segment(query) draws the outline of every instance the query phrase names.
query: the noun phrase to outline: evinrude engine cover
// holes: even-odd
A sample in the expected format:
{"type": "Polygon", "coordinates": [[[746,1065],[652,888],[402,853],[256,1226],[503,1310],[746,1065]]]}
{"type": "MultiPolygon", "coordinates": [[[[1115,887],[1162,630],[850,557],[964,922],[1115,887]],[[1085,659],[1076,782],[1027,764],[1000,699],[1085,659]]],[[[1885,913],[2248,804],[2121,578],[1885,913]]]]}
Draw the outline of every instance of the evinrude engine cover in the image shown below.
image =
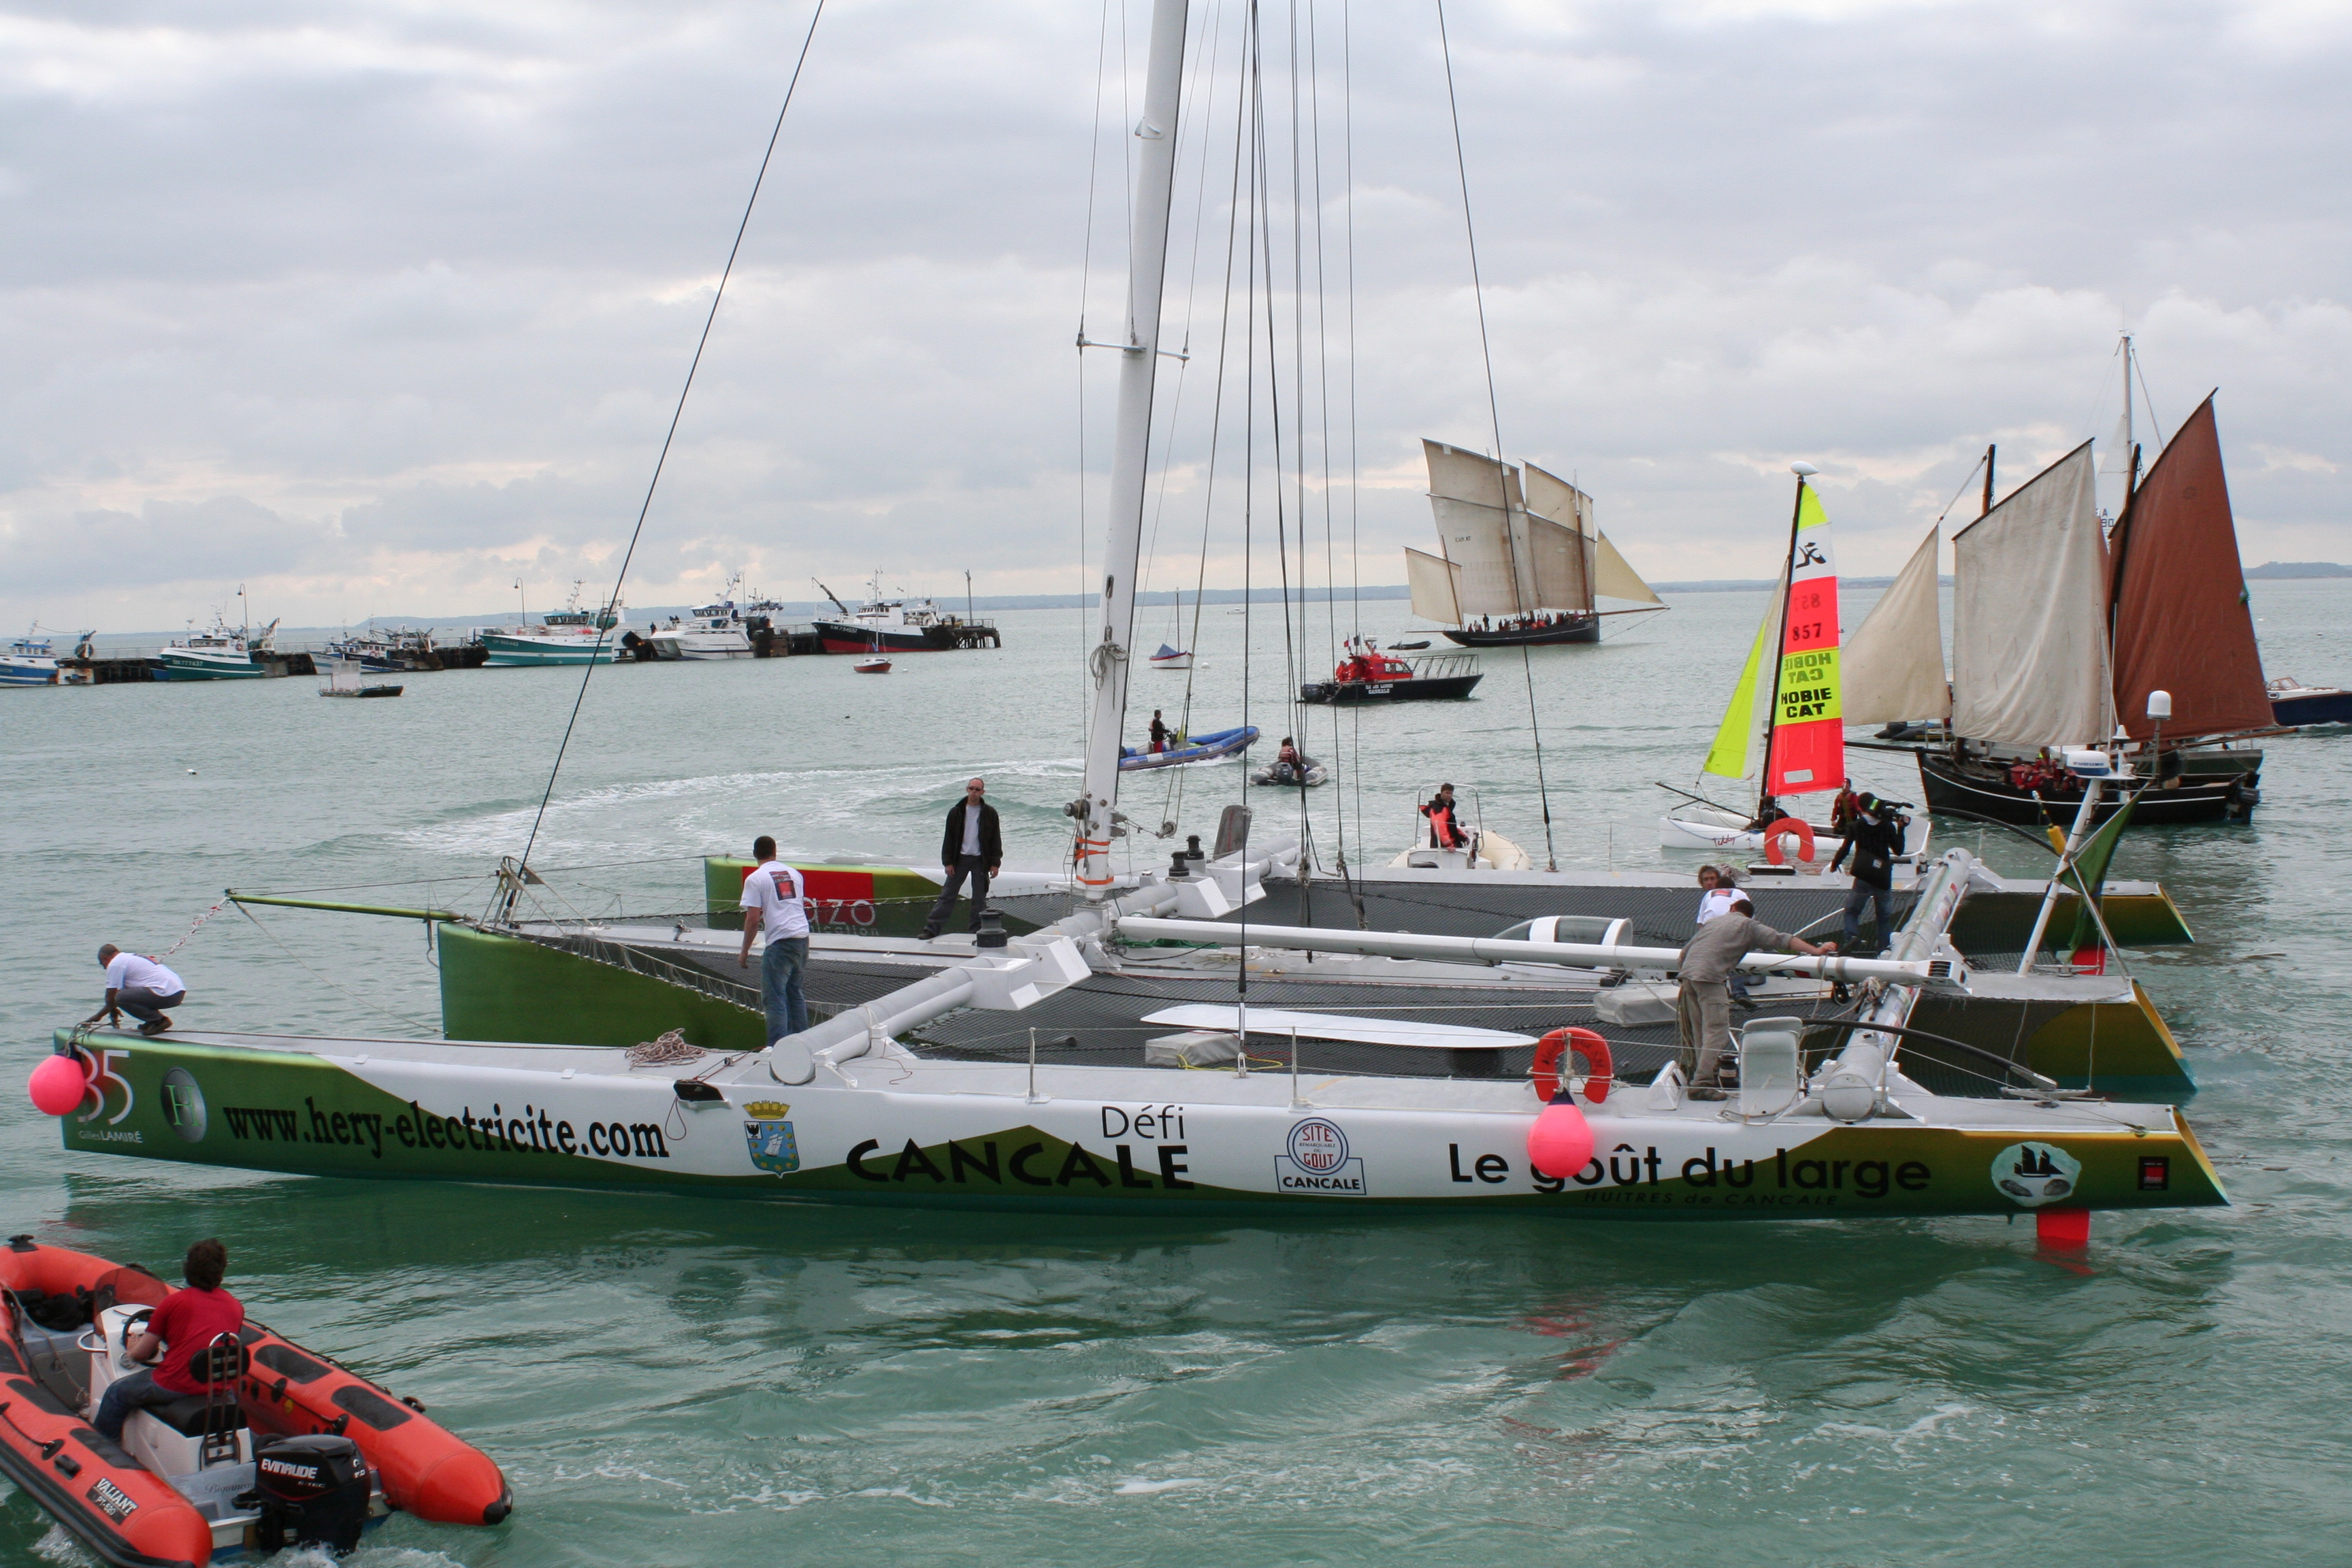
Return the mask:
{"type": "Polygon", "coordinates": [[[320,1434],[260,1439],[257,1453],[257,1486],[261,1515],[257,1532],[261,1550],[271,1552],[289,1545],[317,1544],[340,1553],[356,1548],[367,1516],[373,1479],[367,1458],[351,1438],[320,1434]]]}

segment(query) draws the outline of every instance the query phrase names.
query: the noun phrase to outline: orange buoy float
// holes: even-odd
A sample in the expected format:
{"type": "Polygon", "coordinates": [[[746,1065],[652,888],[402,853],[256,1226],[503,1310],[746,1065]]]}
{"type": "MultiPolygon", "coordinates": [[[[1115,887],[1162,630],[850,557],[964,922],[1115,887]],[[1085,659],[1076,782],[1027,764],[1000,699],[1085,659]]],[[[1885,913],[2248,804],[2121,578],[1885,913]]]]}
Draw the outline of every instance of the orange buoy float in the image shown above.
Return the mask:
{"type": "MultiPolygon", "coordinates": [[[[206,1566],[215,1552],[252,1544],[220,1534],[242,1535],[251,1526],[209,1519],[163,1477],[91,1427],[76,1405],[88,1400],[87,1361],[110,1352],[79,1342],[95,1316],[112,1307],[161,1306],[173,1289],[150,1273],[18,1236],[0,1247],[0,1286],[8,1308],[0,1328],[0,1472],[27,1492],[75,1538],[108,1564],[206,1566]],[[80,1331],[58,1325],[78,1317],[80,1331]]],[[[512,1512],[512,1492],[493,1460],[425,1416],[421,1404],[399,1398],[320,1353],[299,1347],[249,1320],[240,1332],[246,1368],[235,1382],[236,1422],[255,1438],[329,1436],[350,1439],[381,1479],[384,1503],[438,1523],[498,1524],[512,1512]]]]}
{"type": "Polygon", "coordinates": [[[1592,1030],[1578,1027],[1551,1030],[1538,1042],[1530,1074],[1538,1097],[1548,1103],[1558,1098],[1561,1089],[1563,1058],[1568,1058],[1568,1076],[1585,1078],[1584,1095],[1593,1104],[1604,1102],[1613,1081],[1613,1060],[1608,1041],[1592,1030]]]}
{"type": "Polygon", "coordinates": [[[1809,865],[1815,860],[1815,833],[1811,824],[1800,818],[1781,816],[1763,829],[1763,838],[1768,862],[1773,865],[1785,865],[1785,854],[1780,842],[1782,835],[1792,834],[1799,839],[1799,858],[1809,865]]]}

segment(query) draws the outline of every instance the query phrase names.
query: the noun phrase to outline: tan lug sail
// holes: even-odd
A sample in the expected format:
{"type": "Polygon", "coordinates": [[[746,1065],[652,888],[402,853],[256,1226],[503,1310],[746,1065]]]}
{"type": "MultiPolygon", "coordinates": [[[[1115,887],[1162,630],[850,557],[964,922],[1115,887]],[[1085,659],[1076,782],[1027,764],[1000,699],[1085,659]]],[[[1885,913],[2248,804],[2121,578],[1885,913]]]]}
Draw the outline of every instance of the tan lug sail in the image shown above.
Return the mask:
{"type": "Polygon", "coordinates": [[[1938,597],[1938,531],[1934,527],[1860,626],[1845,642],[1841,662],[1843,681],[1843,721],[1851,725],[1947,718],[1951,710],[1950,687],[1946,679],[1938,597]]]}
{"type": "Polygon", "coordinates": [[[2091,443],[2086,441],[1957,534],[1952,729],[1971,741],[2030,749],[2097,743],[2111,735],[2114,720],[2107,648],[2107,559],[2095,503],[2091,443]]]}

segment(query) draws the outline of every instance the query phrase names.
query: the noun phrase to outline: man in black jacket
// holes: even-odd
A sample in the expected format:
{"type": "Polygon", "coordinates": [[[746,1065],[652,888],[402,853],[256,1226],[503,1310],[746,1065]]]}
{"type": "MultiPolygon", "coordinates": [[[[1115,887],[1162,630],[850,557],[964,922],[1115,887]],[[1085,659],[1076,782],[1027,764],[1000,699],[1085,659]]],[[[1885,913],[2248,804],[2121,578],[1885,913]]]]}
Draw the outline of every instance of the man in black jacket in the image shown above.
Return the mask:
{"type": "Polygon", "coordinates": [[[969,877],[971,887],[971,931],[978,932],[991,879],[1000,870],[1003,858],[998,814],[984,799],[984,781],[976,777],[969,781],[964,799],[950,808],[947,815],[941,858],[946,875],[941,893],[927,917],[920,936],[927,941],[936,937],[951,914],[958,892],[969,877]]]}
{"type": "Polygon", "coordinates": [[[1904,852],[1904,817],[1866,791],[1855,798],[1856,816],[1829,868],[1833,872],[1851,852],[1853,885],[1843,907],[1843,949],[1851,954],[1858,948],[1861,913],[1864,907],[1874,904],[1875,952],[1890,945],[1895,932],[1891,883],[1893,859],[1904,852]]]}

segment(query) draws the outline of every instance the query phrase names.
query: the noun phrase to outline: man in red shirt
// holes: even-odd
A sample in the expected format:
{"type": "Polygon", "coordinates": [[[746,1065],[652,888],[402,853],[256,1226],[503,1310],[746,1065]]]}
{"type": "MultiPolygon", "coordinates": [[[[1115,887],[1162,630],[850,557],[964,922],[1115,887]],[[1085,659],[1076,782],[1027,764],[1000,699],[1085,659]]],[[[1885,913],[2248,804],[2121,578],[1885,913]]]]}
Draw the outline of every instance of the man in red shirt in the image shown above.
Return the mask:
{"type": "Polygon", "coordinates": [[[106,1439],[120,1444],[125,1421],[134,1409],[159,1406],[210,1390],[199,1360],[219,1334],[236,1335],[245,1322],[240,1301],[222,1287],[226,1253],[221,1241],[208,1238],[194,1244],[186,1254],[184,1271],[188,1289],[172,1293],[149,1315],[144,1331],[129,1333],[126,1348],[131,1360],[151,1362],[160,1345],[166,1348],[161,1364],[119,1378],[107,1387],[91,1423],[106,1439]]]}

